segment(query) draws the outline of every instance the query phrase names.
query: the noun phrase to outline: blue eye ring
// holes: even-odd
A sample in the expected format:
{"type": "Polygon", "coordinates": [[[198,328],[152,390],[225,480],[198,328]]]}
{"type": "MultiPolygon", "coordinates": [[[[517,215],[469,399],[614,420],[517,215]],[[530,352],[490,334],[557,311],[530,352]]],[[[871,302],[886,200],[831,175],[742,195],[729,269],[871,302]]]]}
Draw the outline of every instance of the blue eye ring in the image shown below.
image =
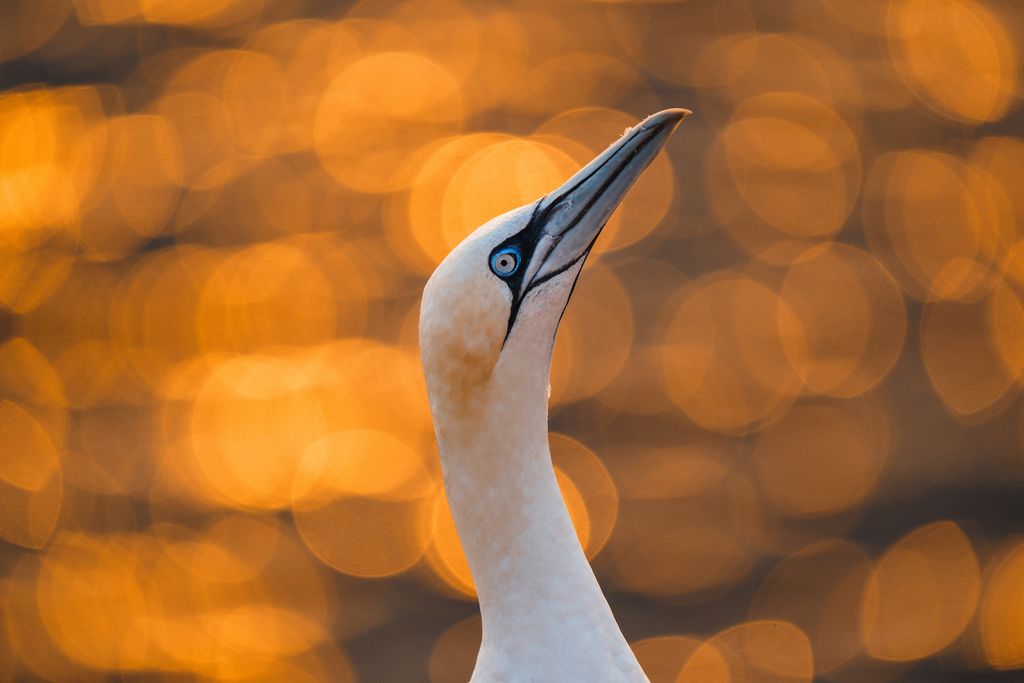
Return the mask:
{"type": "Polygon", "coordinates": [[[490,267],[493,273],[499,277],[506,278],[512,276],[518,271],[522,260],[522,255],[519,247],[513,245],[501,249],[492,254],[490,261],[490,267]]]}

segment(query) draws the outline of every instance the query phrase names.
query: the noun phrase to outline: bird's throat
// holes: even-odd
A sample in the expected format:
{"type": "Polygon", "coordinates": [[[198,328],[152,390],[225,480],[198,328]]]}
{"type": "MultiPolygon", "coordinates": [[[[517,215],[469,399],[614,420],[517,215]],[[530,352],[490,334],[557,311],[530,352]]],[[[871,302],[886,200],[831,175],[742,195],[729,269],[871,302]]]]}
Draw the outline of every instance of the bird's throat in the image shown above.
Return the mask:
{"type": "MultiPolygon", "coordinates": [[[[467,410],[465,406],[447,412],[445,406],[434,405],[446,489],[456,525],[477,587],[485,635],[477,670],[494,670],[497,662],[515,658],[556,658],[545,663],[570,673],[590,676],[602,666],[617,670],[625,658],[627,668],[635,664],[578,540],[557,484],[548,446],[547,405],[547,367],[499,368],[481,397],[467,410]],[[564,625],[573,624],[574,633],[567,639],[564,625]]],[[[646,680],[636,665],[636,680],[646,680]]],[[[618,680],[633,680],[620,670],[618,680]]]]}

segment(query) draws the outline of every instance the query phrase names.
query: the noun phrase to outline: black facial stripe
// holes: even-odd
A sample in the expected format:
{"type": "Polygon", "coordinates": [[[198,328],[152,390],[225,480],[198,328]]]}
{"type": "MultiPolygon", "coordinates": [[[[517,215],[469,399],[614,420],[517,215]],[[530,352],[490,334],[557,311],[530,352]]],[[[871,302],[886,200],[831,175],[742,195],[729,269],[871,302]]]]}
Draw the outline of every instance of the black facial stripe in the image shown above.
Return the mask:
{"type": "MultiPolygon", "coordinates": [[[[528,268],[522,266],[531,263],[543,226],[552,210],[557,207],[563,198],[577,189],[590,178],[610,163],[620,158],[620,153],[626,148],[622,148],[602,162],[589,174],[557,196],[544,211],[540,207],[548,197],[543,197],[537,202],[529,221],[523,229],[507,238],[491,252],[490,259],[498,251],[514,244],[521,250],[521,265],[512,276],[501,278],[510,289],[512,300],[504,343],[508,339],[522,303],[532,290],[568,270],[587,257],[604,226],[597,230],[591,242],[580,254],[560,268],[529,284],[526,290],[522,288],[522,281],[528,268]],[[522,296],[516,295],[522,289],[522,296]]],[[[619,172],[610,174],[598,190],[561,233],[569,233],[587,214],[608,187],[619,177],[619,172]]],[[[626,158],[619,161],[620,171],[663,129],[660,125],[652,128],[626,158]]],[[[574,290],[579,276],[571,285],[574,290]]]]}
{"type": "Polygon", "coordinates": [[[531,262],[546,214],[540,210],[541,205],[546,197],[542,197],[536,204],[530,219],[525,227],[499,244],[495,252],[514,244],[520,249],[521,255],[520,266],[512,276],[502,279],[509,288],[512,299],[505,337],[503,341],[503,346],[510,334],[521,304],[527,292],[525,290],[521,298],[515,294],[520,290],[523,278],[527,269],[525,266],[531,262]]]}

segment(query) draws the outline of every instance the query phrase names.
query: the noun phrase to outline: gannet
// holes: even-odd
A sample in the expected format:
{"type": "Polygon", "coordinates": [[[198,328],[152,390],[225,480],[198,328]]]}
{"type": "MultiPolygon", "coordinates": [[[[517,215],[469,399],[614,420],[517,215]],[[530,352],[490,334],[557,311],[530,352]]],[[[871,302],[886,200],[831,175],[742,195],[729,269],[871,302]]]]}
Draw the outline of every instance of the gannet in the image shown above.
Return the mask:
{"type": "Polygon", "coordinates": [[[689,111],[671,108],[650,116],[631,129],[557,189],[534,202],[501,215],[475,230],[440,263],[425,286],[420,310],[420,348],[448,500],[477,590],[484,632],[471,683],[627,682],[648,680],[622,634],[581,547],[557,485],[548,445],[548,409],[550,366],[556,331],[585,261],[604,225],[629,189],[689,111]]]}

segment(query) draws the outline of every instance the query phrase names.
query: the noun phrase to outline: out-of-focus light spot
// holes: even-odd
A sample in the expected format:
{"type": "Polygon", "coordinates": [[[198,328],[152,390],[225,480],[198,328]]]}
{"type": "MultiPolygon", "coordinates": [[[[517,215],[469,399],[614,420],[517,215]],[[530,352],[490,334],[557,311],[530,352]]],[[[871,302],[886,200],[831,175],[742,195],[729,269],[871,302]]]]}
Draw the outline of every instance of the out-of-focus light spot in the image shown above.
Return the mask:
{"type": "Polygon", "coordinates": [[[971,154],[971,161],[974,166],[982,170],[987,175],[981,176],[995,185],[989,191],[995,194],[995,188],[1001,191],[1000,198],[1005,200],[1012,209],[1012,216],[1006,222],[1024,226],[1024,195],[1018,190],[1024,183],[1024,139],[1011,137],[984,137],[976,144],[971,154]]]}
{"type": "Polygon", "coordinates": [[[61,507],[62,487],[61,467],[57,451],[49,434],[31,415],[14,402],[0,399],[0,502],[0,536],[13,543],[30,548],[41,548],[55,528],[61,507]]]}
{"type": "Polygon", "coordinates": [[[49,635],[68,657],[91,668],[115,670],[143,668],[151,643],[150,611],[141,577],[142,548],[133,537],[108,536],[92,537],[76,533],[59,536],[45,558],[38,582],[37,597],[40,613],[49,635]]]}
{"type": "Polygon", "coordinates": [[[941,521],[918,528],[895,543],[876,564],[864,595],[861,612],[862,635],[866,651],[876,659],[897,661],[914,660],[936,653],[951,644],[964,630],[974,614],[980,591],[980,572],[978,561],[970,542],[958,525],[950,521],[941,521]]]}
{"type": "Polygon", "coordinates": [[[651,683],[676,683],[677,678],[686,663],[694,653],[701,646],[702,641],[685,636],[668,635],[647,638],[634,642],[630,646],[651,683]]]}
{"type": "Polygon", "coordinates": [[[184,364],[179,377],[170,376],[166,382],[168,402],[163,422],[167,485],[207,501],[254,508],[280,508],[291,503],[293,477],[307,449],[322,438],[341,430],[370,429],[398,435],[417,444],[432,434],[426,392],[418,359],[412,351],[351,339],[301,352],[283,353],[277,356],[242,356],[226,360],[213,358],[195,367],[184,364]]]}
{"type": "Polygon", "coordinates": [[[142,17],[141,0],[73,0],[78,21],[85,25],[108,24],[115,24],[140,21],[142,17]]]}
{"type": "Polygon", "coordinates": [[[558,480],[568,505],[570,501],[566,490],[571,486],[579,497],[579,504],[583,506],[580,512],[572,516],[578,531],[585,515],[587,524],[586,541],[580,532],[581,542],[588,557],[593,557],[603,548],[615,525],[618,512],[618,494],[613,480],[601,460],[585,445],[568,436],[552,433],[549,438],[553,464],[565,479],[558,480]]]}
{"type": "MultiPolygon", "coordinates": [[[[636,243],[653,232],[665,216],[672,203],[675,179],[671,163],[666,154],[659,154],[629,192],[604,229],[596,245],[597,252],[613,250],[636,243]]],[[[548,120],[537,129],[536,134],[558,136],[581,143],[586,149],[588,156],[578,160],[581,164],[586,163],[613,142],[625,128],[635,125],[637,121],[635,117],[620,111],[601,107],[583,107],[564,112],[548,120]]]]}
{"type": "Polygon", "coordinates": [[[454,520],[443,489],[439,488],[435,499],[431,522],[432,539],[426,555],[430,569],[448,591],[461,598],[476,599],[476,589],[465,553],[458,535],[454,520]]]}
{"type": "Polygon", "coordinates": [[[861,96],[849,63],[823,43],[799,34],[766,34],[750,33],[728,35],[707,45],[694,66],[694,77],[697,85],[710,90],[716,100],[726,96],[734,107],[748,98],[768,92],[798,93],[813,98],[839,110],[858,112],[861,96]]]}
{"type": "Polygon", "coordinates": [[[438,136],[457,132],[463,115],[459,85],[448,72],[430,59],[412,53],[392,52],[364,57],[345,68],[329,85],[320,103],[315,122],[315,144],[320,160],[338,182],[359,191],[374,193],[393,191],[408,185],[414,179],[400,172],[409,155],[438,136]]]}
{"type": "Polygon", "coordinates": [[[189,430],[188,459],[182,464],[199,477],[200,491],[230,505],[263,508],[285,507],[290,503],[292,478],[306,447],[327,433],[323,410],[315,394],[313,373],[315,368],[268,357],[239,357],[219,365],[205,381],[192,409],[189,430]]]}
{"type": "Polygon", "coordinates": [[[430,683],[464,683],[471,678],[482,638],[482,624],[480,616],[476,615],[462,620],[445,630],[440,636],[432,649],[428,665],[430,683]]]}
{"type": "Polygon", "coordinates": [[[269,158],[244,171],[224,187],[190,194],[183,203],[176,220],[178,232],[202,233],[207,242],[231,244],[269,240],[285,235],[308,232],[320,225],[315,190],[294,164],[286,163],[277,158],[269,158]]]}
{"type": "Polygon", "coordinates": [[[238,50],[224,76],[222,95],[234,136],[242,150],[259,155],[271,149],[277,140],[288,95],[284,71],[273,58],[259,53],[238,50]]]}
{"type": "MultiPolygon", "coordinates": [[[[217,520],[200,534],[165,523],[154,527],[161,552],[146,555],[147,563],[141,567],[152,615],[149,620],[154,644],[147,656],[152,668],[192,672],[198,675],[219,680],[266,680],[285,657],[297,656],[326,639],[325,626],[332,594],[309,556],[276,519],[233,515],[217,520]]],[[[343,659],[339,675],[343,681],[348,670],[343,659]]]]}
{"type": "Polygon", "coordinates": [[[116,287],[116,272],[109,266],[79,261],[47,300],[23,317],[19,323],[19,332],[39,347],[52,362],[69,405],[76,407],[94,406],[103,402],[141,400],[140,387],[127,376],[124,360],[108,340],[110,306],[116,287]]]}
{"type": "Polygon", "coordinates": [[[37,307],[56,289],[67,275],[74,259],[70,250],[47,248],[43,247],[25,251],[15,248],[6,248],[0,245],[0,305],[20,314],[25,313],[37,307]]]}
{"type": "Polygon", "coordinates": [[[873,490],[887,458],[890,439],[886,407],[871,401],[797,405],[759,435],[755,452],[758,481],[767,500],[785,514],[800,516],[817,516],[833,514],[862,503],[873,490]]]}
{"type": "Polygon", "coordinates": [[[989,665],[1001,669],[1019,668],[1024,665],[1024,544],[1017,542],[1000,553],[992,562],[984,589],[984,595],[980,612],[980,626],[985,657],[989,665]]]}
{"type": "Polygon", "coordinates": [[[640,79],[635,71],[624,63],[607,54],[592,52],[579,52],[557,55],[535,65],[528,71],[524,80],[509,92],[508,105],[533,113],[547,113],[590,104],[601,104],[617,102],[628,89],[636,86],[640,79]]]}
{"type": "Polygon", "coordinates": [[[196,5],[165,0],[141,0],[143,14],[147,22],[154,23],[193,26],[226,26],[258,17],[263,10],[265,0],[215,0],[196,5]]]}
{"type": "Polygon", "coordinates": [[[298,19],[269,25],[252,36],[247,46],[254,51],[269,55],[281,66],[287,95],[281,104],[284,108],[283,119],[280,123],[278,143],[282,150],[295,151],[314,148],[313,133],[317,107],[323,94],[333,77],[360,55],[360,48],[357,35],[344,21],[327,22],[310,19],[298,19]]]}
{"type": "Polygon", "coordinates": [[[520,138],[470,136],[466,138],[457,138],[434,152],[417,176],[410,199],[409,216],[414,238],[430,259],[430,269],[470,232],[495,216],[534,201],[557,187],[579,168],[578,163],[566,153],[547,143],[520,138]]]}
{"type": "Polygon", "coordinates": [[[783,413],[804,387],[795,369],[805,362],[806,354],[798,351],[803,343],[801,325],[791,308],[764,284],[750,278],[734,275],[716,275],[703,278],[687,285],[666,312],[668,322],[662,346],[662,380],[671,399],[689,417],[704,428],[727,433],[746,433],[783,413]]]}
{"type": "MultiPolygon", "coordinates": [[[[416,174],[403,215],[396,216],[385,223],[389,245],[408,266],[428,276],[448,252],[476,226],[468,223],[449,204],[446,195],[455,173],[479,152],[499,143],[514,140],[510,136],[494,133],[477,133],[444,139],[431,144],[423,153],[424,158],[416,174]]],[[[539,191],[544,192],[557,186],[556,173],[548,169],[551,164],[545,164],[545,180],[555,183],[539,191]]],[[[504,207],[505,211],[531,200],[523,197],[519,203],[504,207]]],[[[503,169],[503,173],[515,172],[515,167],[503,169]]],[[[512,184],[517,185],[523,182],[513,176],[512,184]]],[[[524,180],[530,177],[524,172],[524,180]]]]}
{"type": "Polygon", "coordinates": [[[81,242],[92,256],[105,260],[121,258],[145,240],[158,234],[167,222],[175,206],[183,173],[181,152],[176,129],[166,118],[149,115],[112,117],[101,125],[95,126],[85,144],[88,163],[100,163],[102,170],[90,184],[88,198],[83,202],[78,234],[81,242]]]}
{"type": "Polygon", "coordinates": [[[582,275],[560,323],[552,360],[551,401],[556,404],[573,402],[596,394],[609,384],[622,369],[630,353],[634,328],[631,304],[625,289],[616,275],[610,269],[590,266],[587,273],[582,275]]]}
{"type": "Polygon", "coordinates": [[[889,4],[887,32],[894,59],[908,85],[923,102],[945,116],[972,123],[998,120],[1005,114],[1018,88],[1018,55],[1014,44],[1002,23],[984,4],[970,0],[945,0],[938,2],[923,0],[898,0],[889,4]]]}
{"type": "Polygon", "coordinates": [[[18,401],[23,409],[28,410],[36,421],[42,425],[58,448],[63,445],[68,426],[67,403],[63,385],[59,375],[45,356],[25,338],[17,337],[0,345],[0,391],[5,396],[18,401]]]}
{"type": "Polygon", "coordinates": [[[888,5],[881,3],[876,4],[872,3],[853,4],[840,0],[819,0],[834,16],[842,21],[845,26],[869,35],[881,36],[885,34],[888,5]]]}
{"type": "Polygon", "coordinates": [[[357,337],[324,347],[314,356],[321,373],[317,393],[325,415],[333,431],[348,429],[372,429],[387,432],[421,444],[434,442],[433,427],[429,410],[425,383],[418,355],[415,350],[372,343],[357,337]]]}
{"type": "Polygon", "coordinates": [[[683,449],[669,448],[647,449],[631,454],[616,465],[615,476],[621,487],[623,496],[628,499],[650,500],[669,499],[696,495],[720,483],[729,474],[729,468],[716,454],[700,446],[694,446],[683,449]]]}
{"type": "Polygon", "coordinates": [[[75,168],[100,166],[100,161],[85,154],[80,155],[81,143],[92,127],[102,120],[103,110],[97,89],[87,87],[69,87],[54,90],[40,89],[0,94],[0,182],[0,243],[24,248],[42,240],[57,229],[69,229],[76,223],[82,197],[75,173],[75,168]]]}
{"type": "Polygon", "coordinates": [[[109,318],[112,337],[136,376],[155,389],[159,388],[175,365],[201,352],[198,329],[199,303],[203,287],[223,258],[223,253],[190,245],[158,250],[143,258],[122,278],[110,309],[109,318]]]}
{"type": "Polygon", "coordinates": [[[278,681],[288,681],[292,683],[358,683],[359,679],[355,666],[345,652],[339,647],[333,644],[327,645],[321,643],[314,649],[287,658],[270,661],[267,668],[256,674],[243,678],[248,683],[274,683],[278,681]]]}
{"type": "Polygon", "coordinates": [[[751,617],[761,619],[781,619],[801,628],[810,641],[814,654],[815,673],[821,674],[838,668],[855,656],[862,648],[859,617],[860,601],[872,567],[870,559],[860,546],[845,540],[828,540],[803,549],[783,559],[772,571],[761,585],[751,607],[751,617]]]}
{"type": "Polygon", "coordinates": [[[803,332],[796,350],[795,368],[808,388],[816,392],[845,397],[859,395],[871,389],[891,370],[902,348],[906,327],[905,305],[896,283],[878,261],[863,251],[842,244],[829,244],[811,248],[790,266],[780,291],[781,298],[800,320],[803,332]]]}
{"type": "Polygon", "coordinates": [[[811,644],[803,631],[791,623],[783,621],[764,620],[741,623],[715,635],[697,649],[681,671],[677,683],[742,681],[752,683],[810,683],[815,675],[811,644]]]}
{"type": "Polygon", "coordinates": [[[843,225],[858,196],[861,174],[861,157],[855,136],[844,120],[829,106],[804,95],[783,92],[753,96],[737,107],[727,127],[720,133],[707,157],[706,171],[712,206],[719,219],[743,247],[753,255],[774,263],[785,263],[799,255],[810,243],[833,234],[843,225]]]}
{"type": "Polygon", "coordinates": [[[986,317],[987,332],[993,345],[998,349],[1006,373],[1019,381],[1024,380],[1024,303],[1013,288],[1000,283],[993,290],[988,302],[988,309],[986,317]]]}
{"type": "Polygon", "coordinates": [[[746,0],[726,0],[722,2],[707,4],[687,2],[622,3],[621,7],[629,9],[620,16],[615,15],[617,38],[638,63],[658,77],[678,85],[690,86],[700,82],[692,69],[702,49],[716,36],[724,32],[740,32],[754,30],[754,17],[746,0]]]}
{"type": "Polygon", "coordinates": [[[43,557],[39,555],[22,555],[7,572],[4,580],[0,585],[0,596],[3,600],[3,620],[12,645],[11,653],[16,659],[21,673],[35,676],[49,680],[70,680],[82,675],[82,667],[71,660],[50,636],[41,611],[41,606],[37,598],[37,588],[43,557]]]}
{"type": "Polygon", "coordinates": [[[152,23],[204,27],[224,26],[257,16],[263,8],[264,0],[247,1],[237,0],[212,0],[202,3],[182,3],[171,0],[74,0],[78,18],[83,24],[113,24],[147,22],[152,23]]]}
{"type": "MultiPolygon", "coordinates": [[[[462,85],[466,84],[469,75],[481,60],[482,41],[479,28],[478,9],[460,0],[435,0],[425,3],[414,0],[403,0],[388,8],[385,19],[414,37],[417,46],[453,73],[462,85]]],[[[380,5],[373,0],[363,0],[348,10],[348,17],[381,17],[380,5]]],[[[413,41],[405,40],[406,45],[413,41]]]]}
{"type": "Polygon", "coordinates": [[[341,432],[330,436],[311,446],[300,463],[294,481],[292,510],[301,536],[319,559],[338,571],[355,576],[381,577],[395,574],[412,566],[423,554],[430,540],[430,525],[435,486],[434,481],[420,457],[407,445],[387,434],[364,430],[341,432]]]}
{"type": "Polygon", "coordinates": [[[921,319],[921,356],[933,387],[948,409],[957,417],[968,418],[992,407],[1000,408],[999,402],[1014,385],[1014,381],[1024,367],[1024,355],[1021,351],[1024,335],[1020,317],[1024,310],[1018,297],[1001,279],[992,278],[991,293],[983,299],[974,302],[944,301],[928,302],[921,319]]]}
{"type": "Polygon", "coordinates": [[[183,158],[183,181],[186,186],[199,188],[220,187],[236,173],[240,164],[232,162],[235,152],[228,120],[229,113],[222,100],[212,95],[201,92],[171,92],[162,96],[151,105],[152,111],[172,121],[179,134],[183,158]]]}
{"type": "Polygon", "coordinates": [[[298,245],[286,243],[269,243],[250,247],[232,255],[209,277],[200,300],[198,326],[201,343],[205,350],[255,351],[269,345],[306,345],[329,340],[334,335],[336,318],[330,286],[323,272],[298,245]],[[303,306],[295,306],[295,300],[302,300],[303,306]]]}
{"type": "Polygon", "coordinates": [[[31,52],[46,44],[65,23],[72,9],[72,2],[68,0],[10,0],[0,5],[0,62],[12,59],[31,52]]]}
{"type": "Polygon", "coordinates": [[[623,455],[615,470],[622,494],[618,520],[605,552],[617,582],[630,590],[653,596],[681,595],[729,585],[743,577],[750,569],[756,556],[755,541],[761,527],[761,513],[756,496],[749,482],[738,474],[734,475],[711,452],[673,450],[623,455]]]}
{"type": "Polygon", "coordinates": [[[483,111],[500,106],[511,98],[518,87],[525,81],[530,65],[532,35],[524,13],[497,9],[478,19],[479,46],[478,58],[472,65],[472,70],[463,77],[463,95],[467,111],[483,111]]]}
{"type": "Polygon", "coordinates": [[[884,154],[872,165],[865,187],[865,231],[874,253],[882,259],[908,293],[920,299],[975,299],[989,282],[983,268],[1002,258],[1014,239],[1013,214],[1007,197],[991,175],[953,156],[938,152],[914,150],[884,154]]]}

